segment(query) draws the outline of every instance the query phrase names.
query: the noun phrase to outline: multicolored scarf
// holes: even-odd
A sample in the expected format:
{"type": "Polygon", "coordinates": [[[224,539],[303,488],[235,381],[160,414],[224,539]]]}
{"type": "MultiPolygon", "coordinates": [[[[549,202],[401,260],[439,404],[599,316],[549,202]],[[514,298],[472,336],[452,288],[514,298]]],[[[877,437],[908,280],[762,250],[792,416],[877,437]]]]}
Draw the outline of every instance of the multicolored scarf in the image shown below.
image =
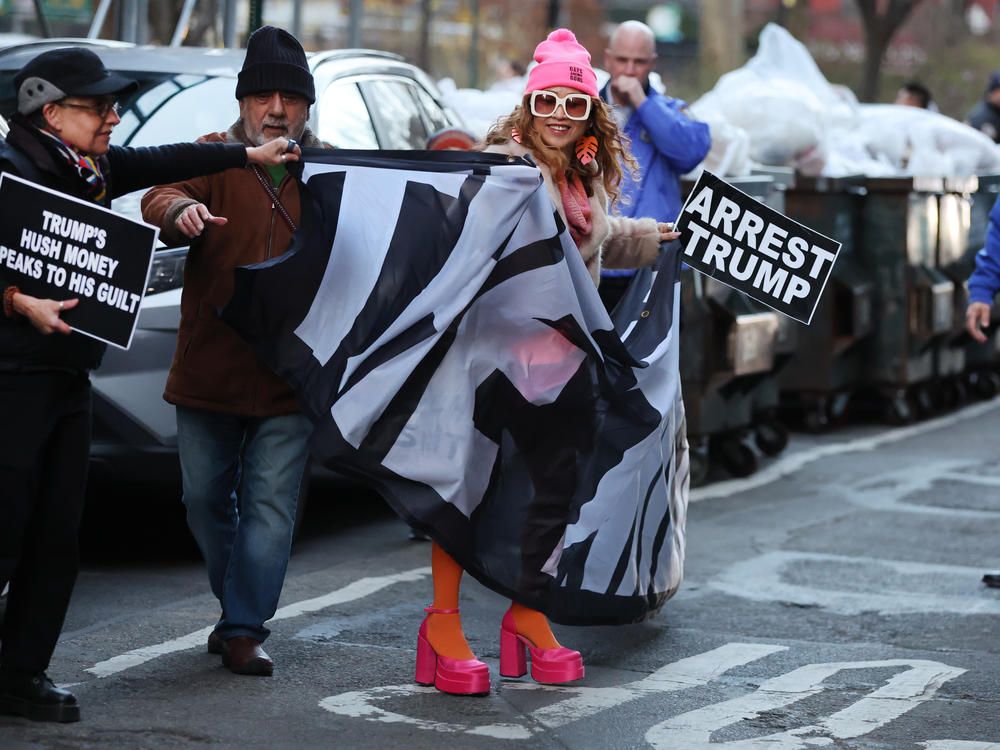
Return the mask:
{"type": "Polygon", "coordinates": [[[577,246],[580,247],[583,238],[591,233],[592,227],[590,202],[580,176],[575,172],[570,172],[568,180],[565,175],[556,179],[561,194],[564,211],[569,225],[569,231],[577,246]]]}
{"type": "Polygon", "coordinates": [[[86,193],[87,198],[98,203],[102,202],[106,196],[107,190],[106,181],[95,159],[89,156],[82,154],[75,148],[47,130],[39,129],[39,131],[51,139],[57,150],[77,172],[81,178],[87,183],[88,187],[86,193]]]}

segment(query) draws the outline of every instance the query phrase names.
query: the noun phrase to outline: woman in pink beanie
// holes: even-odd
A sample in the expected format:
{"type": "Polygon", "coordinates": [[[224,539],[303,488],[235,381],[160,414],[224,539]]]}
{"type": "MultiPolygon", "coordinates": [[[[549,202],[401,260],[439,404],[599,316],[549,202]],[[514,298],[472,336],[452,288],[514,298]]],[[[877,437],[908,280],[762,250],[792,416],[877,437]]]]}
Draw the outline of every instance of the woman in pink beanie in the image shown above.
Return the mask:
{"type": "MultiPolygon", "coordinates": [[[[484,151],[530,157],[538,165],[555,206],[571,234],[595,282],[599,283],[601,262],[609,267],[630,268],[652,265],[659,255],[660,243],[678,238],[671,225],[648,219],[632,219],[609,215],[609,207],[618,196],[622,159],[634,170],[635,164],[606,104],[601,101],[589,55],[570,30],[558,29],[537,46],[522,103],[486,135],[484,151]]],[[[490,688],[488,666],[474,657],[463,634],[458,607],[459,586],[464,570],[436,543],[431,546],[434,601],[419,631],[416,681],[455,694],[487,694],[490,688]]],[[[559,684],[583,678],[584,669],[580,652],[560,646],[542,613],[513,601],[501,624],[500,675],[519,678],[527,672],[526,650],[531,656],[531,676],[538,682],[559,684]]]]}
{"type": "Polygon", "coordinates": [[[528,155],[538,164],[556,208],[568,226],[595,283],[599,283],[601,265],[611,268],[636,268],[650,265],[658,258],[660,242],[676,238],[671,226],[651,219],[629,219],[608,214],[618,196],[623,161],[634,172],[637,167],[607,105],[599,98],[596,76],[590,64],[590,55],[569,29],[557,29],[537,46],[534,56],[537,65],[530,70],[523,102],[491,129],[485,139],[486,151],[520,156],[528,155]]]}

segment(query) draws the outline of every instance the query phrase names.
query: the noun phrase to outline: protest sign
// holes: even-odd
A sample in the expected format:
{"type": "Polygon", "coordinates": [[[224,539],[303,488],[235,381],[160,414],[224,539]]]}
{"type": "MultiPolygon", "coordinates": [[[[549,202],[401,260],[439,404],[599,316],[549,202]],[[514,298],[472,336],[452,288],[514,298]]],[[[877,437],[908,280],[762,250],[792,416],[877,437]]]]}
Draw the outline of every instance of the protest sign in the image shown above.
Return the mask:
{"type": "Polygon", "coordinates": [[[127,350],[134,332],[159,229],[99,206],[44,187],[4,172],[0,177],[0,268],[7,279],[27,295],[60,300],[79,298],[79,305],[60,314],[63,320],[75,330],[127,350]]]}
{"type": "Polygon", "coordinates": [[[824,289],[840,249],[840,243],[794,221],[740,191],[705,170],[689,194],[676,225],[683,247],[683,261],[697,270],[800,322],[809,323],[824,289]]]}

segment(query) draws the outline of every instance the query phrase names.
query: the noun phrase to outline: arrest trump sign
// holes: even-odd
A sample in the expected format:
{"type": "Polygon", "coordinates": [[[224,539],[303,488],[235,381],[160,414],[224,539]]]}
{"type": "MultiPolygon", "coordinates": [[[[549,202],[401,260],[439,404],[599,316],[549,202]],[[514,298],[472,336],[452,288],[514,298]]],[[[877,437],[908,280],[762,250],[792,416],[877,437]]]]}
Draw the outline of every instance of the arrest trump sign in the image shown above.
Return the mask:
{"type": "Polygon", "coordinates": [[[840,243],[794,221],[747,195],[705,170],[692,190],[676,223],[676,230],[680,232],[684,262],[699,271],[802,323],[809,323],[825,287],[840,249],[840,243]]]}

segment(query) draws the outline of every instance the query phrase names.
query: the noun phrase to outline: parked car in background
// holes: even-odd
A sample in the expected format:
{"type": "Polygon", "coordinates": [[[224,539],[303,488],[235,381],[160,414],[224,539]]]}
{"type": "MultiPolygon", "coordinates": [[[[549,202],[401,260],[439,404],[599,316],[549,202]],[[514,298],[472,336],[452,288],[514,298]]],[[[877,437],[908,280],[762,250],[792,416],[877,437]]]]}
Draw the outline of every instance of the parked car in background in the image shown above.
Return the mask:
{"type": "MultiPolygon", "coordinates": [[[[102,367],[93,374],[94,406],[94,432],[91,467],[92,477],[120,480],[171,479],[179,477],[174,409],[161,399],[175,344],[186,247],[157,249],[132,344],[128,352],[109,346],[102,367]]],[[[12,77],[29,59],[51,48],[72,45],[85,45],[101,57],[106,67],[140,82],[137,92],[122,103],[121,122],[113,132],[112,143],[136,147],[191,140],[209,132],[224,130],[239,117],[234,91],[245,51],[225,49],[138,46],[105,40],[51,39],[0,48],[0,114],[7,116],[17,109],[12,77]]],[[[429,135],[445,127],[463,127],[459,116],[444,104],[435,85],[427,75],[395,54],[355,49],[310,53],[309,58],[318,97],[311,111],[309,126],[321,140],[343,149],[423,149],[429,135]]],[[[139,219],[141,191],[115,200],[112,208],[139,219]]]]}

